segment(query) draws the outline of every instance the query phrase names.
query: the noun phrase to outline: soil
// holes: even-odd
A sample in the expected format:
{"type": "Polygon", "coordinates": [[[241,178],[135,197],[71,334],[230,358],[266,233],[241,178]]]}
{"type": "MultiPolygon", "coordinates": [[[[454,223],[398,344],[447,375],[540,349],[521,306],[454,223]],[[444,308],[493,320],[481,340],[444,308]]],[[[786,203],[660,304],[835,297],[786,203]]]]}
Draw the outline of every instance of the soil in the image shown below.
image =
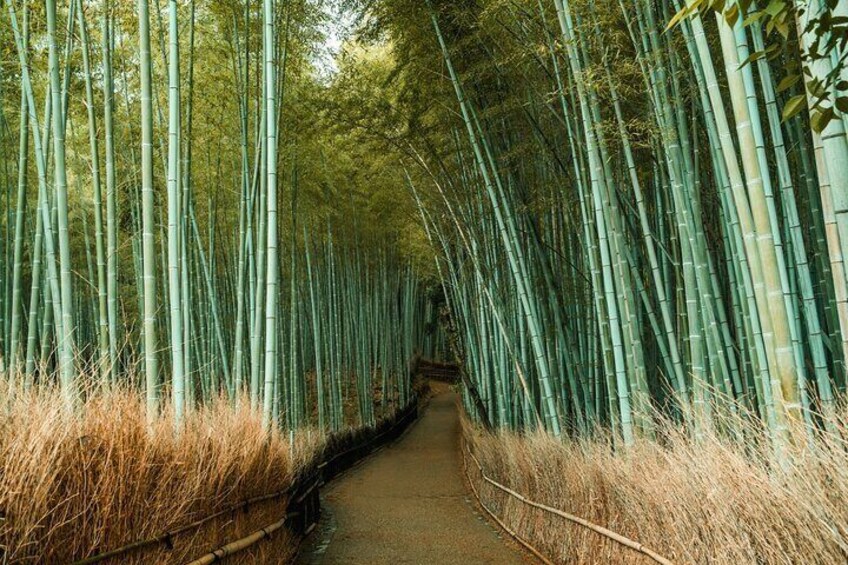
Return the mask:
{"type": "Polygon", "coordinates": [[[456,394],[443,386],[433,391],[435,395],[421,418],[401,439],[385,448],[326,487],[322,502],[323,516],[317,528],[305,542],[296,563],[302,565],[370,564],[437,564],[441,565],[510,564],[533,562],[479,514],[465,486],[459,449],[460,429],[456,394]]]}

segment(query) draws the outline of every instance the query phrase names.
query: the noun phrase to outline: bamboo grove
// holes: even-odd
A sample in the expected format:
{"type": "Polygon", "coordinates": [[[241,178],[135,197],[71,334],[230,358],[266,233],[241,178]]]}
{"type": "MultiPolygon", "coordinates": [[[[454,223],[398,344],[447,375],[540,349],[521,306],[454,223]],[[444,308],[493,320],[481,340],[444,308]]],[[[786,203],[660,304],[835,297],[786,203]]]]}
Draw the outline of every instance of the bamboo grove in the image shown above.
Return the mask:
{"type": "Polygon", "coordinates": [[[292,430],[313,425],[329,432],[357,422],[366,426],[412,399],[408,361],[442,346],[429,321],[435,314],[418,271],[393,248],[390,235],[349,221],[356,206],[351,187],[334,185],[326,158],[316,167],[302,159],[287,99],[308,83],[318,7],[295,1],[228,2],[156,1],[121,2],[4,0],[0,28],[4,46],[0,70],[0,135],[2,139],[2,328],[1,369],[11,387],[58,386],[69,411],[98,389],[129,385],[143,392],[151,421],[168,405],[178,432],[191,407],[223,395],[236,407],[261,411],[266,428],[275,425],[292,430]],[[299,179],[311,166],[324,172],[320,186],[299,179]]]}
{"type": "Polygon", "coordinates": [[[623,0],[604,2],[569,0],[524,0],[451,3],[432,0],[424,3],[384,2],[373,8],[371,25],[395,41],[395,54],[405,78],[394,98],[417,112],[417,123],[384,120],[404,154],[409,186],[434,249],[457,344],[471,381],[466,409],[492,424],[517,429],[544,429],[554,435],[588,433],[600,425],[613,429],[624,445],[657,434],[658,416],[684,423],[695,437],[709,425],[741,438],[741,421],[724,415],[757,416],[776,448],[785,445],[791,429],[826,430],[845,387],[848,346],[848,284],[844,261],[848,246],[848,145],[845,116],[832,105],[846,84],[823,79],[843,75],[844,42],[820,41],[804,20],[831,18],[835,27],[845,9],[844,2],[696,2],[690,6],[676,0],[623,0]],[[785,67],[801,68],[801,55],[813,45],[831,45],[798,80],[784,80],[785,67]],[[783,13],[780,27],[763,17],[783,13]],[[814,111],[797,112],[798,99],[814,111]],[[823,107],[833,119],[816,120],[823,107]],[[777,47],[779,33],[792,39],[777,47]]]}
{"type": "Polygon", "coordinates": [[[131,384],[144,393],[150,419],[171,406],[178,431],[190,407],[221,394],[262,413],[265,426],[340,428],[346,422],[344,407],[353,404],[357,421],[373,423],[375,395],[384,410],[409,398],[408,359],[449,347],[464,365],[467,410],[490,425],[574,435],[608,426],[625,444],[656,435],[659,417],[682,423],[696,436],[708,426],[743,433],[728,415],[754,415],[778,448],[796,427],[813,434],[828,429],[845,389],[848,351],[848,141],[844,108],[845,3],[826,0],[712,3],[696,0],[511,0],[342,2],[362,13],[360,33],[333,79],[316,79],[315,60],[324,3],[299,0],[123,2],[3,0],[0,125],[2,152],[2,371],[15,386],[57,385],[70,411],[95,387],[131,384]],[[436,254],[434,273],[422,266],[421,256],[436,254]]]}

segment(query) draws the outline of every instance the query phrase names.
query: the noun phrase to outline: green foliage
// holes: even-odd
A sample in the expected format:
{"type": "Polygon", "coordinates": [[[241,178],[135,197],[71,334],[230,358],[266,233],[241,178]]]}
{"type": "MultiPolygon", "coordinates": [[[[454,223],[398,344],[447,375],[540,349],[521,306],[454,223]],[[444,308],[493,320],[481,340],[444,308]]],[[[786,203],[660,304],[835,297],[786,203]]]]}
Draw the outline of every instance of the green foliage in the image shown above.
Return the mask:
{"type": "Polygon", "coordinates": [[[789,119],[802,111],[808,96],[812,127],[820,133],[831,120],[848,109],[848,82],[843,80],[848,52],[848,14],[835,12],[840,0],[817,0],[769,0],[762,9],[755,9],[753,0],[738,0],[728,5],[724,0],[691,0],[669,20],[666,31],[678,25],[687,18],[715,13],[720,14],[732,28],[742,19],[742,28],[754,27],[757,34],[762,28],[769,39],[764,49],[752,52],[740,65],[746,65],[763,58],[773,61],[782,61],[783,75],[778,87],[778,93],[790,89],[804,79],[807,93],[801,100],[796,95],[784,104],[783,119],[789,119]],[[817,63],[830,60],[835,52],[838,57],[824,74],[815,70],[817,63]],[[801,36],[809,39],[800,41],[801,36]]]}
{"type": "MultiPolygon", "coordinates": [[[[267,419],[294,428],[311,424],[310,402],[328,401],[318,423],[337,430],[351,419],[343,403],[358,402],[360,422],[374,422],[372,377],[381,376],[382,414],[410,398],[406,361],[423,348],[431,352],[439,337],[421,334],[426,306],[421,281],[433,278],[431,254],[404,182],[403,154],[348,125],[354,120],[356,99],[367,100],[373,93],[350,91],[323,75],[317,64],[329,15],[321,0],[170,2],[167,16],[161,2],[75,1],[59,5],[48,37],[44,4],[12,0],[0,15],[0,118],[0,203],[0,270],[10,271],[0,286],[0,371],[12,381],[49,383],[60,361],[67,370],[66,335],[73,334],[73,371],[63,371],[63,389],[75,396],[80,373],[101,377],[98,384],[133,382],[144,372],[149,415],[158,413],[164,393],[172,393],[178,431],[184,409],[222,393],[235,403],[244,388],[266,405],[267,419]],[[22,135],[20,93],[23,72],[22,55],[30,72],[34,124],[28,142],[22,135]],[[272,68],[277,80],[270,80],[277,116],[272,128],[262,120],[269,101],[263,88],[272,68]],[[7,24],[13,13],[19,31],[28,20],[28,39],[15,40],[7,24]],[[342,387],[342,381],[354,375],[357,387],[342,387]],[[6,372],[11,345],[19,352],[6,372]],[[278,224],[268,236],[272,207],[278,224]],[[149,43],[139,29],[149,24],[149,43]]],[[[377,56],[363,66],[378,74],[385,68],[377,56]]]]}

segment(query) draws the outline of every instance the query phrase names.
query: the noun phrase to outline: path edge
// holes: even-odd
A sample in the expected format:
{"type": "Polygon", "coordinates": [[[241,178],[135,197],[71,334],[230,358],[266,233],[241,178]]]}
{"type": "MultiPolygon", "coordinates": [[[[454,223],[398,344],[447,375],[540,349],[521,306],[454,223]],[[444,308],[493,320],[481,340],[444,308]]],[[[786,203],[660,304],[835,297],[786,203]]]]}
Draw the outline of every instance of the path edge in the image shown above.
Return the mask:
{"type": "MultiPolygon", "coordinates": [[[[318,455],[297,476],[287,490],[289,494],[282,519],[240,539],[232,541],[205,554],[192,561],[189,565],[198,565],[216,562],[252,546],[264,539],[270,538],[270,533],[283,527],[295,540],[292,558],[296,557],[303,542],[317,525],[321,516],[321,488],[383,447],[399,439],[419,418],[421,411],[427,404],[428,394],[415,390],[406,406],[387,418],[380,420],[376,425],[352,430],[348,433],[331,437],[318,455]]],[[[420,356],[410,360],[409,369],[412,379],[419,374],[420,356]]]]}

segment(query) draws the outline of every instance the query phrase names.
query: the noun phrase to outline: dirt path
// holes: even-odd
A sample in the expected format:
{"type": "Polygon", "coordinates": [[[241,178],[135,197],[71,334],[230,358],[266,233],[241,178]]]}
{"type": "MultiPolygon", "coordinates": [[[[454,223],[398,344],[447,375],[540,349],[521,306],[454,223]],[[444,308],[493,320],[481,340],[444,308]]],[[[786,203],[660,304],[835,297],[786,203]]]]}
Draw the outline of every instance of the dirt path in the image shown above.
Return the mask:
{"type": "Polygon", "coordinates": [[[455,393],[444,391],[433,398],[422,417],[405,436],[327,487],[322,504],[324,514],[318,528],[305,543],[297,562],[302,565],[368,564],[517,564],[530,562],[512,543],[501,538],[500,534],[481,517],[470,500],[463,482],[459,443],[460,428],[455,393]]]}

